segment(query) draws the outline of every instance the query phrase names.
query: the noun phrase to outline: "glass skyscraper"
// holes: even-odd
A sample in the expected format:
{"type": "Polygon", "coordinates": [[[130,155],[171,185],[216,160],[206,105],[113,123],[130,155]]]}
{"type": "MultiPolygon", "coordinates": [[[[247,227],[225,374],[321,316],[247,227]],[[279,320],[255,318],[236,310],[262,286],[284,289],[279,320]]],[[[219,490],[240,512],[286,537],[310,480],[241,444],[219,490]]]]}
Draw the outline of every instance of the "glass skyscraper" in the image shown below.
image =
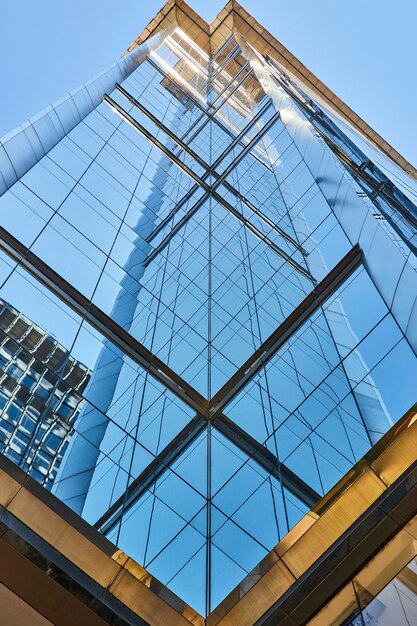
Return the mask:
{"type": "Polygon", "coordinates": [[[50,488],[54,495],[199,614],[215,625],[217,607],[240,585],[241,598],[267,570],[274,550],[326,500],[325,496],[356,469],[417,400],[417,172],[235,2],[230,2],[210,27],[180,0],[170,0],[119,62],[7,136],[0,142],[1,358],[1,399],[0,440],[16,451],[10,458],[50,488]],[[6,434],[24,421],[10,413],[10,371],[18,369],[17,356],[6,356],[6,346],[12,344],[26,355],[18,376],[33,377],[30,388],[49,384],[36,399],[36,418],[30,418],[35,396],[23,392],[18,410],[39,432],[37,454],[19,452],[6,434]],[[29,330],[40,336],[30,349],[24,344],[29,330]],[[26,327],[16,331],[17,319],[26,327]],[[37,462],[44,470],[32,471],[37,462]]]}

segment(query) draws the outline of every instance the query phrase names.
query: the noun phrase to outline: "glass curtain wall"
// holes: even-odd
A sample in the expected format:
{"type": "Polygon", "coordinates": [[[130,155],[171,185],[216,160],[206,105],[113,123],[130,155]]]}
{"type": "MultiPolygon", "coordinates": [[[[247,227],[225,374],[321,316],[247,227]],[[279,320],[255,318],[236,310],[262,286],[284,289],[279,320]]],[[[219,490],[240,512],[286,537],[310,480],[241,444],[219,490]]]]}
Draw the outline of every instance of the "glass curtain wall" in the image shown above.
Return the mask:
{"type": "Polygon", "coordinates": [[[55,363],[47,354],[36,354],[38,364],[61,382],[69,363],[79,362],[90,374],[86,388],[72,387],[80,398],[72,433],[52,486],[53,492],[201,614],[208,614],[416,400],[415,328],[411,325],[413,304],[399,280],[407,275],[408,295],[417,290],[410,205],[398,214],[395,179],[389,193],[378,199],[343,157],[349,144],[341,129],[336,141],[327,127],[312,124],[304,102],[271,61],[261,56],[236,33],[210,57],[179,28],[169,32],[139,66],[0,198],[1,236],[0,296],[67,350],[64,362],[55,363]]]}

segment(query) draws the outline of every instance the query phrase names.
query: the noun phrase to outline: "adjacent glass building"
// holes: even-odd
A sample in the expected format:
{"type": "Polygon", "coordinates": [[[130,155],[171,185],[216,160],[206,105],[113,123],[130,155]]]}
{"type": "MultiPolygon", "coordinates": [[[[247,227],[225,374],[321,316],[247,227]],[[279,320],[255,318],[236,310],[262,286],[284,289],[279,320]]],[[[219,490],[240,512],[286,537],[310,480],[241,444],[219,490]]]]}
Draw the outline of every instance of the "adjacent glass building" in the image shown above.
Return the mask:
{"type": "Polygon", "coordinates": [[[79,414],[78,406],[83,402],[82,395],[88,383],[90,372],[80,363],[74,360],[63,347],[50,335],[6,302],[0,299],[0,373],[1,379],[0,402],[1,406],[0,429],[0,448],[3,453],[49,489],[55,481],[57,471],[73,432],[73,425],[79,414]],[[51,372],[59,368],[62,374],[60,378],[51,372]]]}
{"type": "MultiPolygon", "coordinates": [[[[118,63],[3,139],[0,145],[1,410],[0,435],[4,452],[103,535],[213,625],[218,605],[244,580],[241,597],[265,569],[256,569],[287,536],[360,461],[417,401],[417,172],[235,2],[230,2],[210,26],[180,0],[170,0],[118,63]]],[[[380,602],[368,609],[380,619],[380,602]]],[[[363,624],[359,604],[354,624],[363,624]]],[[[412,563],[407,580],[416,576],[412,563]]]]}

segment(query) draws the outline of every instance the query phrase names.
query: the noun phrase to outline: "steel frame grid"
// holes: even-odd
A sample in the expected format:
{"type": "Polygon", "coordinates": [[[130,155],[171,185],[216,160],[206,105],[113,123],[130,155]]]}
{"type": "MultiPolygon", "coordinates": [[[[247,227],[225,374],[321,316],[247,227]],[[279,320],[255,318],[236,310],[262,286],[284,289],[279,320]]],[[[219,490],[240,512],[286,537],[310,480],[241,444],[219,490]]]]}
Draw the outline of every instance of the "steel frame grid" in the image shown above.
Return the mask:
{"type": "MultiPolygon", "coordinates": [[[[314,284],[316,283],[310,272],[303,267],[265,235],[215,190],[222,184],[248,206],[247,200],[228,183],[226,179],[239,162],[246,156],[280,116],[276,112],[254,138],[245,147],[234,161],[233,161],[220,176],[215,169],[220,163],[240,141],[240,137],[245,136],[267,109],[272,105],[269,101],[248,124],[211,167],[202,159],[140,103],[121,87],[117,86],[118,90],[172,140],[176,143],[197,162],[208,170],[203,177],[198,176],[195,172],[133,117],[108,95],[104,95],[104,101],[126,121],[151,142],[158,149],[182,170],[206,192],[187,213],[171,230],[161,243],[150,253],[145,261],[145,265],[149,264],[168,244],[172,238],[186,223],[211,195],[217,202],[243,224],[259,239],[294,268],[298,272],[314,284]],[[211,175],[216,176],[214,184],[209,185],[204,180],[211,175]]],[[[163,222],[165,228],[167,219],[174,216],[177,211],[193,194],[198,187],[194,186],[176,206],[170,212],[163,222]]],[[[270,222],[259,210],[250,206],[251,210],[262,217],[266,223],[270,222]]],[[[285,239],[293,243],[294,239],[286,235],[285,239]]],[[[148,238],[149,242],[156,233],[156,229],[148,238]]],[[[158,224],[158,233],[161,229],[161,224],[158,224]]],[[[297,245],[298,250],[302,249],[297,245]]]]}
{"type": "MultiPolygon", "coordinates": [[[[197,415],[151,463],[128,489],[122,500],[130,505],[138,499],[143,491],[141,485],[149,486],[158,479],[204,429],[210,423],[230,441],[262,467],[281,480],[289,490],[310,507],[321,497],[283,464],[269,451],[222,414],[222,410],[273,356],[280,348],[325,301],[338,290],[345,281],[362,263],[362,252],[357,244],[301,303],[293,312],[210,400],[205,398],[168,366],[110,318],[31,251],[0,226],[0,248],[10,257],[98,331],[114,345],[124,352],[160,383],[186,404],[197,411],[197,415]]],[[[95,524],[101,527],[112,518],[111,527],[116,523],[114,515],[122,502],[117,502],[95,524]]]]}

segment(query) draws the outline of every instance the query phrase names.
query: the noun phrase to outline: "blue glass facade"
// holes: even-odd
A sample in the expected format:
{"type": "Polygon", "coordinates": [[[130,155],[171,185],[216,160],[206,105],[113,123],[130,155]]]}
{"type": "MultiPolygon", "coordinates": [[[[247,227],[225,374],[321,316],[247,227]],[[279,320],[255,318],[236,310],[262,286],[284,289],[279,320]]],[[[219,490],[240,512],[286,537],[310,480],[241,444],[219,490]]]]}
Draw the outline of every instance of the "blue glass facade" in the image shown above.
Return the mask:
{"type": "MultiPolygon", "coordinates": [[[[61,126],[49,147],[13,178],[3,176],[5,190],[0,199],[0,297],[53,337],[68,351],[64,364],[39,355],[43,367],[60,380],[71,358],[91,372],[68,445],[52,487],[54,493],[199,612],[207,615],[311,508],[416,401],[417,291],[415,244],[417,209],[413,203],[415,182],[372,147],[275,61],[260,53],[237,31],[210,56],[178,26],[162,32],[135,55],[135,62],[110,84],[92,82],[96,94],[74,125],[61,126]]],[[[13,165],[14,157],[4,141],[1,155],[13,165]]]]}

